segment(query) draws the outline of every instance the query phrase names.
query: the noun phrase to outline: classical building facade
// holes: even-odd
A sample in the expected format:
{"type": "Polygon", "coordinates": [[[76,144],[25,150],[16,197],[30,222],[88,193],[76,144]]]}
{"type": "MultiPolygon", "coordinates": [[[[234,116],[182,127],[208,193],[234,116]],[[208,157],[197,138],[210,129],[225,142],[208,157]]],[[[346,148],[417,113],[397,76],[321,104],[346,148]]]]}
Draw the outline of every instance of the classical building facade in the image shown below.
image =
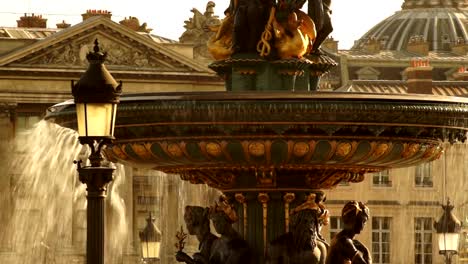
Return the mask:
{"type": "MultiPolygon", "coordinates": [[[[468,96],[468,87],[466,65],[468,61],[467,49],[468,1],[451,0],[447,1],[405,0],[400,11],[383,20],[358,39],[350,50],[339,50],[337,41],[329,39],[322,48],[339,62],[339,66],[323,79],[324,87],[340,91],[386,94],[390,93],[405,94],[412,93],[430,100],[432,95],[445,96],[468,96]]],[[[332,214],[330,225],[323,230],[330,240],[342,225],[339,219],[341,209],[346,200],[355,199],[367,203],[371,212],[371,218],[359,239],[367,244],[372,251],[373,263],[444,263],[443,257],[439,255],[438,244],[433,224],[442,214],[441,206],[449,197],[455,208],[454,213],[465,225],[468,214],[467,201],[468,149],[466,143],[447,144],[445,154],[437,161],[415,167],[390,170],[367,176],[363,183],[355,184],[342,183],[335,189],[327,192],[328,198],[327,204],[332,214]]],[[[466,230],[460,240],[460,251],[456,263],[468,263],[466,230]]]]}
{"type": "MultiPolygon", "coordinates": [[[[49,189],[32,177],[42,177],[53,182],[53,178],[33,173],[29,176],[21,176],[24,166],[36,167],[33,161],[43,162],[30,157],[30,151],[22,151],[27,144],[35,144],[27,139],[22,140],[22,133],[31,128],[42,118],[51,105],[71,99],[71,80],[78,80],[87,67],[86,54],[93,49],[93,42],[97,39],[102,50],[107,52],[106,66],[117,81],[122,81],[125,94],[184,91],[224,91],[223,82],[207,67],[207,63],[194,59],[194,44],[183,44],[155,35],[134,17],[130,17],[117,23],[113,21],[109,11],[89,10],[83,14],[83,22],[72,26],[64,22],[53,28],[46,28],[46,18],[36,15],[25,15],[18,20],[18,28],[0,27],[0,107],[2,168],[5,172],[0,179],[0,201],[3,211],[0,217],[0,223],[7,228],[1,231],[0,263],[84,263],[86,231],[86,211],[84,205],[84,193],[77,199],[73,198],[80,186],[77,182],[75,173],[65,174],[75,180],[65,184],[68,195],[57,195],[57,200],[62,198],[62,205],[49,205],[34,202],[42,199],[47,200],[50,195],[42,190],[33,190],[39,187],[49,189]],[[48,206],[61,208],[66,203],[72,210],[65,214],[59,214],[65,219],[50,219],[48,206]],[[70,231],[60,236],[54,235],[50,227],[61,221],[68,223],[70,231]],[[30,235],[23,235],[14,228],[27,229],[30,235]],[[16,162],[25,159],[31,159],[28,163],[16,162]],[[15,143],[23,146],[15,148],[15,143]],[[49,227],[43,225],[50,222],[49,227]]],[[[109,259],[108,263],[140,263],[140,257],[138,232],[145,227],[145,219],[150,211],[157,215],[156,224],[160,227],[166,244],[162,246],[161,263],[174,263],[173,239],[175,234],[183,222],[181,214],[188,201],[205,205],[215,199],[217,192],[202,186],[183,184],[176,174],[165,178],[156,172],[126,168],[120,168],[119,176],[125,171],[125,177],[121,177],[120,198],[125,201],[124,212],[116,207],[110,198],[109,222],[123,230],[108,230],[109,236],[116,236],[119,232],[126,235],[108,241],[111,246],[117,244],[118,249],[108,254],[120,255],[109,259]],[[112,217],[119,210],[125,217],[122,222],[114,223],[121,218],[112,217]]],[[[189,239],[188,250],[196,250],[196,245],[189,239]]]]}

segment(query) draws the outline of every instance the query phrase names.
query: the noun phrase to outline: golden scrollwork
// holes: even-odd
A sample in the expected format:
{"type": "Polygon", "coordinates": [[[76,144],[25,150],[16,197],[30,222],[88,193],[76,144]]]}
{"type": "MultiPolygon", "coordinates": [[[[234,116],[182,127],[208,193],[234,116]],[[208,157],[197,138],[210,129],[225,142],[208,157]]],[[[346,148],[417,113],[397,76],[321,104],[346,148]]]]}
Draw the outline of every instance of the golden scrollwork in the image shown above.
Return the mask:
{"type": "Polygon", "coordinates": [[[387,153],[390,148],[389,144],[385,143],[381,143],[376,146],[375,150],[372,155],[374,158],[378,158],[382,156],[386,153],[387,153]]]}
{"type": "Polygon", "coordinates": [[[423,158],[426,159],[432,160],[437,159],[442,155],[444,151],[443,150],[440,146],[432,145],[427,147],[423,155],[423,158]]]}
{"type": "Polygon", "coordinates": [[[418,151],[419,153],[420,145],[421,144],[415,143],[404,143],[404,149],[401,155],[404,158],[409,158],[416,154],[418,151]]]}
{"type": "Polygon", "coordinates": [[[342,142],[338,144],[336,151],[336,155],[341,156],[339,157],[344,157],[348,155],[351,151],[352,149],[352,145],[348,142],[342,142]]]}
{"type": "Polygon", "coordinates": [[[206,144],[205,148],[207,153],[212,156],[214,157],[218,157],[222,154],[222,150],[221,145],[215,142],[210,142],[206,144]]]}
{"type": "Polygon", "coordinates": [[[247,238],[247,226],[248,222],[247,213],[247,200],[245,196],[241,193],[236,193],[235,196],[236,201],[243,205],[243,232],[244,238],[247,238]]]}
{"type": "Polygon", "coordinates": [[[293,152],[294,156],[299,157],[299,158],[303,157],[310,152],[310,147],[308,143],[304,142],[296,142],[293,147],[293,152]]]}
{"type": "Polygon", "coordinates": [[[295,194],[293,193],[286,193],[283,197],[284,202],[285,216],[285,232],[289,232],[290,212],[289,207],[291,202],[295,199],[295,194]]]}
{"type": "Polygon", "coordinates": [[[139,156],[144,158],[145,159],[151,159],[153,156],[150,151],[149,152],[146,144],[136,143],[134,144],[132,144],[132,148],[136,155],[137,154],[139,156]]]}
{"type": "Polygon", "coordinates": [[[261,204],[262,204],[263,218],[263,231],[264,251],[266,255],[267,247],[267,242],[268,244],[267,237],[267,228],[268,220],[267,222],[268,216],[268,203],[270,199],[268,194],[266,193],[259,193],[258,195],[258,199],[261,204]]]}
{"type": "Polygon", "coordinates": [[[128,159],[128,155],[122,150],[125,149],[125,144],[122,145],[113,145],[111,149],[107,149],[105,150],[106,154],[108,154],[109,157],[114,156],[121,160],[126,160],[128,159]]]}
{"type": "Polygon", "coordinates": [[[167,145],[167,151],[170,155],[174,157],[179,158],[183,156],[183,153],[179,145],[175,143],[171,143],[167,145]]]}
{"type": "Polygon", "coordinates": [[[260,157],[264,155],[265,153],[265,145],[264,143],[259,141],[255,141],[255,142],[250,143],[248,147],[248,152],[253,156],[260,157]]]}

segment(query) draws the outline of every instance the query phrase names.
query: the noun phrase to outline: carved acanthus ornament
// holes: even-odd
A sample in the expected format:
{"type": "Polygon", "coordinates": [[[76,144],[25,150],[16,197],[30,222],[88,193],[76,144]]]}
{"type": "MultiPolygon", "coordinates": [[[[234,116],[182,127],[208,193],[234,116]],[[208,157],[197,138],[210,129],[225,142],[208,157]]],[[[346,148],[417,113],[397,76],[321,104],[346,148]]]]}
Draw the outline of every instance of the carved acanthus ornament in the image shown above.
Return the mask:
{"type": "Polygon", "coordinates": [[[68,44],[56,47],[50,52],[45,54],[42,58],[38,58],[37,60],[32,62],[32,63],[52,65],[71,66],[85,66],[87,62],[85,56],[92,48],[93,39],[99,38],[101,47],[108,53],[106,61],[106,65],[119,65],[141,67],[156,67],[157,65],[156,61],[149,56],[147,56],[148,52],[144,51],[122,45],[114,41],[98,36],[91,36],[79,41],[73,41],[68,44]]]}

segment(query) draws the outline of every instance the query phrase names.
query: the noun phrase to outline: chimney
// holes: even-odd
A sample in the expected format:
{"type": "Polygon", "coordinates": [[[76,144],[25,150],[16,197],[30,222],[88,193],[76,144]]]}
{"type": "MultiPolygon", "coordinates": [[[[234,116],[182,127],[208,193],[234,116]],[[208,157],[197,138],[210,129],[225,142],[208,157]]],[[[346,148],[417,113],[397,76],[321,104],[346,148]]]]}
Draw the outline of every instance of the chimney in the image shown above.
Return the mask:
{"type": "Polygon", "coordinates": [[[457,70],[459,71],[453,74],[454,80],[459,81],[468,81],[468,70],[464,65],[457,70]]]}
{"type": "Polygon", "coordinates": [[[96,16],[103,16],[108,18],[111,19],[112,15],[110,11],[104,10],[94,10],[88,9],[90,10],[86,10],[86,13],[82,14],[83,21],[84,21],[89,18],[96,16]]]}
{"type": "Polygon", "coordinates": [[[325,48],[327,50],[331,52],[336,53],[338,52],[338,41],[334,40],[333,37],[328,37],[322,44],[321,46],[325,48]]]}
{"type": "Polygon", "coordinates": [[[71,26],[71,24],[66,23],[64,19],[61,23],[56,24],[57,28],[62,29],[63,29],[67,28],[71,26]]]}
{"type": "Polygon", "coordinates": [[[451,51],[457,55],[462,56],[466,55],[467,54],[468,46],[464,38],[458,38],[456,42],[451,47],[451,51]]]}
{"type": "Polygon", "coordinates": [[[381,48],[381,42],[376,39],[375,37],[370,37],[372,38],[366,39],[368,40],[364,43],[363,50],[371,54],[375,54],[380,52],[381,48]]]}
{"type": "Polygon", "coordinates": [[[425,37],[418,35],[417,35],[410,37],[410,38],[407,45],[407,51],[410,52],[417,54],[421,56],[427,56],[429,53],[429,43],[423,38],[425,37]]]}
{"type": "Polygon", "coordinates": [[[432,73],[433,67],[430,66],[429,60],[416,59],[412,59],[410,63],[410,67],[404,70],[407,77],[407,81],[406,79],[408,89],[407,90],[408,93],[431,94],[433,94],[432,87],[432,73]]]}
{"type": "Polygon", "coordinates": [[[20,20],[17,20],[17,26],[20,28],[46,28],[47,26],[47,19],[43,18],[42,19],[42,15],[37,15],[39,16],[34,15],[34,13],[30,16],[25,13],[24,16],[20,17],[20,20]]]}
{"type": "Polygon", "coordinates": [[[119,21],[119,24],[123,25],[135,31],[137,31],[139,29],[140,25],[138,18],[130,16],[131,17],[127,18],[125,16],[124,20],[119,21]]]}

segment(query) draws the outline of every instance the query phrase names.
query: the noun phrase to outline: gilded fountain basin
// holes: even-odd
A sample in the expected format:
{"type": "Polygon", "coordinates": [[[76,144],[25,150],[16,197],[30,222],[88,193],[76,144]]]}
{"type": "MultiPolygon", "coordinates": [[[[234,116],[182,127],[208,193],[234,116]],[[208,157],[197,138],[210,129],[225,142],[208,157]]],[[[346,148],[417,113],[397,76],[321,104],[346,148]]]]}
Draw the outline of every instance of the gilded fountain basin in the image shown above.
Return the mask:
{"type": "MultiPolygon", "coordinates": [[[[256,92],[239,93],[233,92],[192,92],[125,95],[118,107],[114,144],[106,149],[106,155],[110,160],[138,167],[148,167],[168,173],[174,173],[194,183],[204,183],[227,192],[231,191],[251,189],[299,190],[331,188],[341,181],[358,182],[363,180],[364,174],[391,168],[412,166],[437,159],[443,152],[443,142],[465,141],[468,129],[468,98],[421,95],[385,95],[329,92],[307,93],[279,92],[260,93],[256,92]]],[[[76,128],[76,121],[73,102],[66,102],[50,108],[46,118],[66,127],[76,128]]]]}

